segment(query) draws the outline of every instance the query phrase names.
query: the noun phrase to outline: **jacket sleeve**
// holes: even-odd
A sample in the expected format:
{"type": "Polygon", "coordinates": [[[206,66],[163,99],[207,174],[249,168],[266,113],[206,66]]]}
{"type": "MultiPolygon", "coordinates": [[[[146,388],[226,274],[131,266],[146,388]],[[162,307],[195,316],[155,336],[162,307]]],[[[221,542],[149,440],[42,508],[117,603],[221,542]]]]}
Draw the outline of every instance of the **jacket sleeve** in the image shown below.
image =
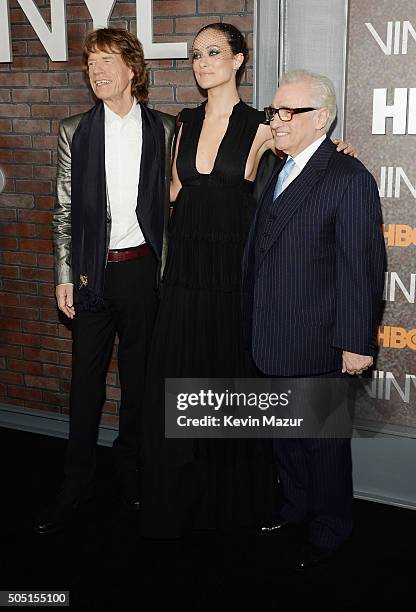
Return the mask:
{"type": "Polygon", "coordinates": [[[334,346],[350,352],[363,355],[374,355],[376,329],[381,311],[384,277],[386,267],[385,246],[381,228],[382,218],[380,201],[376,182],[370,173],[364,170],[352,176],[337,209],[335,224],[336,228],[336,311],[333,342],[334,346]]]}
{"type": "Polygon", "coordinates": [[[165,113],[160,113],[161,119],[164,127],[165,139],[164,190],[165,188],[164,199],[164,226],[162,254],[160,274],[162,275],[166,264],[168,246],[167,239],[167,227],[170,214],[170,192],[171,170],[174,151],[175,117],[172,116],[165,113]]]}
{"type": "Polygon", "coordinates": [[[54,253],[55,281],[56,285],[60,284],[73,282],[71,263],[71,153],[68,135],[65,128],[65,124],[61,123],[59,128],[58,147],[57,190],[57,196],[54,210],[53,221],[53,231],[54,253]]]}

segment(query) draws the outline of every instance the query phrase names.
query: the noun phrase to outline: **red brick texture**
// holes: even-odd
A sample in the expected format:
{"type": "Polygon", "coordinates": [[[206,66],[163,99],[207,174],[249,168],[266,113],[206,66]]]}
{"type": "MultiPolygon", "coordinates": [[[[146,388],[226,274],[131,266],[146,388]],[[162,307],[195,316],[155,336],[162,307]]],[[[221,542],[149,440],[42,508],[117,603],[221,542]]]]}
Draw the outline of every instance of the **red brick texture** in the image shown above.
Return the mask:
{"type": "MultiPolygon", "coordinates": [[[[91,106],[92,99],[80,70],[80,51],[84,35],[93,28],[85,3],[81,0],[66,0],[68,30],[69,62],[52,62],[16,0],[9,0],[14,63],[0,63],[0,165],[6,177],[6,185],[0,199],[0,403],[63,414],[67,413],[71,358],[71,334],[65,318],[58,314],[54,298],[51,220],[54,203],[57,132],[60,119],[85,110],[91,106]]],[[[154,0],[154,42],[191,41],[196,31],[202,26],[215,21],[225,21],[235,24],[244,32],[251,48],[253,24],[253,0],[154,0]]],[[[202,100],[195,85],[189,60],[150,61],[151,104],[158,109],[175,114],[184,106],[194,106],[202,100]]],[[[118,374],[114,357],[108,374],[107,400],[102,418],[107,422],[116,422],[119,405],[118,374]]],[[[110,24],[127,28],[136,33],[135,0],[119,0],[115,5],[110,24]]],[[[250,103],[252,99],[252,61],[241,85],[241,96],[250,103]]],[[[49,19],[49,0],[36,0],[45,20],[49,19]]]]}

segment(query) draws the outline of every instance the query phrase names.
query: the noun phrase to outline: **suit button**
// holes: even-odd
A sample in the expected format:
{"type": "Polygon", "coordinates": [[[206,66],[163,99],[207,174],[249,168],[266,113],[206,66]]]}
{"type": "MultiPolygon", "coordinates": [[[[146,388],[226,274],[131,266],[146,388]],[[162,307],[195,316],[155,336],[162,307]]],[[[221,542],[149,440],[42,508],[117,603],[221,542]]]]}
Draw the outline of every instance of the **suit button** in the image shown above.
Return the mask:
{"type": "Polygon", "coordinates": [[[265,232],[263,235],[264,238],[267,238],[268,237],[268,233],[265,232]]]}
{"type": "Polygon", "coordinates": [[[270,222],[274,221],[276,217],[274,215],[270,215],[268,218],[269,223],[270,222]]]}

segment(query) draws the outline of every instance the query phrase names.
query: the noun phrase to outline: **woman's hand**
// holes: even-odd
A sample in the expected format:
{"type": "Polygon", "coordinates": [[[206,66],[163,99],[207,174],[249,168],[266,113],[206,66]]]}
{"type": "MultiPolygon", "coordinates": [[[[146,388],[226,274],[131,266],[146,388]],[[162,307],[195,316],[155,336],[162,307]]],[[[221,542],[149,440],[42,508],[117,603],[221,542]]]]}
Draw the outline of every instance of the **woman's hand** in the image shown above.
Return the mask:
{"type": "Polygon", "coordinates": [[[346,142],[338,139],[333,139],[334,144],[338,145],[337,146],[337,150],[338,152],[342,152],[353,157],[357,157],[357,153],[350,142],[346,142]]]}

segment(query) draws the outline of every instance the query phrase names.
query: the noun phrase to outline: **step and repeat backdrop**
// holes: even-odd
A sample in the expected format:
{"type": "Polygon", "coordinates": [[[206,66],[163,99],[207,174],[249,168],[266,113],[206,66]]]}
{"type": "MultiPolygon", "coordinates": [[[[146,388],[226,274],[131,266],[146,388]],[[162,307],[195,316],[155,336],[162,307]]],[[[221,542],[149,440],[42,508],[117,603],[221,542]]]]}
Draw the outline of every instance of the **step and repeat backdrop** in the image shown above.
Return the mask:
{"type": "Polygon", "coordinates": [[[346,108],[346,137],[358,148],[359,155],[378,182],[382,204],[384,223],[383,227],[388,257],[388,268],[385,281],[385,308],[378,334],[379,352],[376,369],[359,401],[358,410],[359,421],[371,429],[416,436],[416,313],[415,304],[416,282],[416,3],[412,0],[393,2],[389,0],[350,0],[347,69],[346,108]]]}
{"type": "MultiPolygon", "coordinates": [[[[195,34],[203,25],[222,20],[233,24],[243,32],[252,51],[240,90],[242,98],[251,104],[253,96],[253,44],[254,0],[0,0],[0,416],[22,410],[26,414],[59,415],[67,415],[71,367],[71,332],[66,317],[59,317],[54,296],[52,241],[52,212],[55,202],[56,157],[58,126],[61,119],[85,111],[93,105],[93,99],[83,76],[81,56],[85,35],[95,27],[109,25],[128,29],[143,41],[149,68],[150,88],[150,104],[159,110],[175,115],[184,107],[195,106],[204,99],[196,86],[188,51],[195,34]]],[[[117,427],[120,393],[115,350],[107,378],[107,395],[102,422],[117,427]]]]}
{"type": "MultiPolygon", "coordinates": [[[[0,354],[0,403],[66,414],[70,371],[70,331],[57,314],[53,292],[51,221],[55,192],[56,144],[59,119],[87,109],[92,103],[80,69],[83,36],[94,26],[107,23],[129,28],[144,40],[151,70],[151,103],[161,110],[175,114],[184,106],[194,105],[201,100],[193,78],[186,48],[198,28],[211,21],[227,20],[245,32],[252,53],[241,91],[244,100],[252,102],[253,59],[256,54],[256,102],[267,88],[263,103],[269,104],[280,64],[281,70],[302,67],[327,73],[337,84],[341,110],[344,88],[341,76],[347,63],[345,138],[352,141],[379,184],[384,214],[384,231],[388,255],[388,268],[385,285],[385,311],[378,333],[379,354],[375,370],[359,400],[358,419],[368,429],[416,436],[416,162],[416,2],[412,0],[285,0],[233,0],[227,3],[216,0],[65,0],[0,0],[0,164],[5,183],[0,199],[0,315],[2,319],[0,354]],[[347,7],[349,11],[348,34],[346,38],[347,7]]],[[[106,416],[110,422],[116,422],[119,397],[117,372],[113,361],[109,374],[106,416]]]]}

